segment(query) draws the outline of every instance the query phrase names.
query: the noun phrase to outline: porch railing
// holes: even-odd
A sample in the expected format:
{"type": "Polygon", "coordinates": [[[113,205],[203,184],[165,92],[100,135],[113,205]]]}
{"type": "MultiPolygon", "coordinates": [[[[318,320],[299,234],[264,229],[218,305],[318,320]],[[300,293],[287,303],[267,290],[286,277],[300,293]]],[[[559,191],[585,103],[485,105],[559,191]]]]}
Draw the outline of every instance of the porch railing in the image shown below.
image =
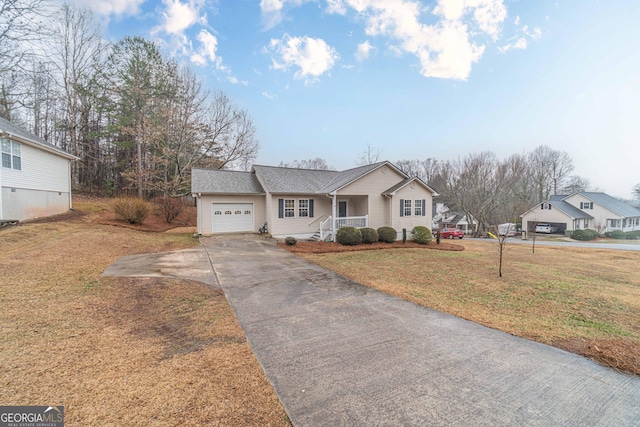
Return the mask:
{"type": "Polygon", "coordinates": [[[331,234],[332,228],[331,226],[333,221],[335,221],[334,228],[337,231],[339,228],[347,226],[350,227],[361,228],[368,227],[368,215],[363,216],[339,217],[334,219],[332,216],[329,217],[324,221],[320,223],[320,236],[321,240],[324,240],[331,234]]]}

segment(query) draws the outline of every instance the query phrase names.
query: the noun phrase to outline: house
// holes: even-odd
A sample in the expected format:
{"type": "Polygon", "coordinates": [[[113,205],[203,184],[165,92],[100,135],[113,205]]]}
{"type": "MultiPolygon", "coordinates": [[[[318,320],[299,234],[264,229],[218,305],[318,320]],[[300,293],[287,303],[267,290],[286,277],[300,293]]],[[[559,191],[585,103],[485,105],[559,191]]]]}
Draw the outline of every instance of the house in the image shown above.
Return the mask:
{"type": "Polygon", "coordinates": [[[553,196],[548,200],[533,207],[521,215],[523,223],[523,230],[534,231],[536,223],[547,223],[556,227],[559,233],[581,229],[591,229],[601,233],[616,230],[629,231],[640,230],[640,210],[633,207],[611,196],[601,192],[580,192],[570,195],[559,195],[553,196]]]}
{"type": "Polygon", "coordinates": [[[197,232],[203,234],[230,232],[258,232],[261,225],[266,222],[270,234],[276,237],[293,236],[306,239],[316,234],[321,240],[335,235],[336,230],[343,226],[378,228],[382,226],[390,226],[399,231],[419,225],[430,227],[431,221],[432,197],[438,194],[419,178],[408,176],[388,161],[384,161],[343,171],[312,170],[254,165],[250,172],[192,169],[192,194],[196,198],[198,218],[197,232]]]}
{"type": "Polygon", "coordinates": [[[71,162],[78,158],[54,146],[14,124],[0,117],[0,144],[2,164],[0,168],[0,221],[25,220],[67,212],[72,207],[71,190],[71,162]]]}
{"type": "Polygon", "coordinates": [[[436,205],[435,212],[432,219],[433,229],[456,228],[464,231],[465,234],[473,233],[477,225],[477,221],[473,219],[470,221],[467,220],[467,215],[462,212],[451,211],[447,206],[442,203],[437,203],[436,205]]]}

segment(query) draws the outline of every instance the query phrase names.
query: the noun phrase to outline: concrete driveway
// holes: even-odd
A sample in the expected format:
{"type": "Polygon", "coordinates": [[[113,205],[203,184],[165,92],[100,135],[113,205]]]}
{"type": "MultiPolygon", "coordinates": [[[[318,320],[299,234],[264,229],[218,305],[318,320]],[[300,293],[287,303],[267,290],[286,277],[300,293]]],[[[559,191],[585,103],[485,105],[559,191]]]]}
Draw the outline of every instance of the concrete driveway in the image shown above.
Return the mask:
{"type": "Polygon", "coordinates": [[[219,281],[257,357],[286,410],[294,426],[514,426],[636,426],[640,424],[640,378],[622,374],[565,351],[516,337],[402,300],[364,286],[309,263],[277,247],[273,242],[254,235],[232,235],[202,238],[219,281]]]}

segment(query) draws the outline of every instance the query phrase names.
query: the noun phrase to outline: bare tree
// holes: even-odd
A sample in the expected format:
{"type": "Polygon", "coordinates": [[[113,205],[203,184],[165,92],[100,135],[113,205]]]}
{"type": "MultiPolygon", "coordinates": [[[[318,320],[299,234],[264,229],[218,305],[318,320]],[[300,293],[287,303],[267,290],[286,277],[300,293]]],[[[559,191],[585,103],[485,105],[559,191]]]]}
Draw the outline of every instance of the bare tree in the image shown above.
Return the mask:
{"type": "Polygon", "coordinates": [[[551,194],[557,194],[558,189],[561,188],[564,181],[573,170],[573,162],[567,153],[559,150],[555,150],[545,145],[538,147],[528,155],[529,166],[531,169],[531,176],[536,186],[538,194],[538,201],[547,200],[551,194]]]}
{"type": "Polygon", "coordinates": [[[356,165],[368,165],[376,163],[380,160],[380,158],[382,151],[380,148],[373,147],[368,143],[365,149],[357,158],[356,161],[356,165]]]}
{"type": "Polygon", "coordinates": [[[281,167],[295,168],[302,169],[325,170],[336,170],[333,166],[328,165],[325,159],[319,158],[313,158],[315,159],[303,160],[294,160],[289,163],[285,163],[281,161],[279,165],[281,167]]]}
{"type": "Polygon", "coordinates": [[[564,194],[570,195],[575,193],[589,191],[591,185],[588,179],[581,177],[577,175],[571,175],[568,179],[562,190],[564,194]]]}
{"type": "Polygon", "coordinates": [[[637,183],[632,189],[632,197],[636,200],[640,200],[640,183],[637,183]]]}

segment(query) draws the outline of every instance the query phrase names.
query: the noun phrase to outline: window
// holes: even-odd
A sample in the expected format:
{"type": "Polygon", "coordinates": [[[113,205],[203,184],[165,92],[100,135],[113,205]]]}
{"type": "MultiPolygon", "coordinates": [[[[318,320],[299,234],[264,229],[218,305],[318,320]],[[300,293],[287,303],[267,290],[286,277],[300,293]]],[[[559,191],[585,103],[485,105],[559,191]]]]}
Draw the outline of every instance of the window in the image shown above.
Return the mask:
{"type": "Polygon", "coordinates": [[[621,220],[619,219],[608,219],[609,227],[615,229],[616,229],[620,228],[621,224],[621,220]]]}
{"type": "Polygon", "coordinates": [[[249,210],[247,210],[243,212],[245,213],[243,214],[247,215],[251,215],[251,211],[249,210]]]}
{"type": "Polygon", "coordinates": [[[544,210],[551,210],[551,206],[550,203],[546,202],[541,204],[541,209],[544,210]]]}
{"type": "Polygon", "coordinates": [[[284,217],[287,218],[293,218],[295,215],[295,200],[293,199],[285,199],[284,202],[284,217]]]}
{"type": "Polygon", "coordinates": [[[412,208],[412,201],[410,200],[404,200],[404,216],[411,216],[412,208]]]}
{"type": "Polygon", "coordinates": [[[238,210],[236,210],[235,213],[235,215],[241,215],[242,213],[242,211],[238,210]]]}
{"type": "Polygon", "coordinates": [[[214,215],[220,215],[223,213],[220,211],[216,211],[215,210],[214,215]]]}
{"type": "Polygon", "coordinates": [[[423,215],[423,211],[422,200],[415,200],[415,216],[421,216],[423,215]]]}
{"type": "Polygon", "coordinates": [[[580,202],[580,209],[587,209],[592,210],[593,208],[593,202],[580,202]]]}
{"type": "Polygon", "coordinates": [[[298,206],[299,210],[298,215],[300,217],[309,217],[309,200],[307,199],[299,199],[298,202],[298,206]]]}
{"type": "Polygon", "coordinates": [[[228,210],[229,211],[225,211],[225,215],[231,215],[232,213],[232,211],[228,210]]]}
{"type": "Polygon", "coordinates": [[[589,226],[589,220],[585,218],[584,221],[584,227],[586,230],[589,226]]]}
{"type": "Polygon", "coordinates": [[[3,139],[1,144],[2,160],[2,167],[11,168],[17,170],[21,170],[21,147],[19,143],[3,139]]]}

